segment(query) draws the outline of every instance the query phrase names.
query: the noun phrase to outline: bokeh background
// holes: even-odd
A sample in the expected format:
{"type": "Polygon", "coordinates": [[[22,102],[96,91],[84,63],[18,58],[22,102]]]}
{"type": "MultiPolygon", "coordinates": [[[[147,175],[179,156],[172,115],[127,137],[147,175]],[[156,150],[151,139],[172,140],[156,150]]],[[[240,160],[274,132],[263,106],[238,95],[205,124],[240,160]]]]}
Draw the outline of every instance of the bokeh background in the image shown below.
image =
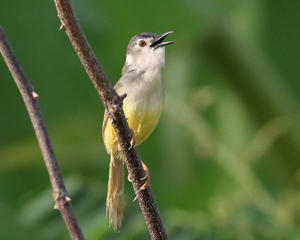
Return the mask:
{"type": "MultiPolygon", "coordinates": [[[[299,189],[300,173],[300,93],[299,69],[300,55],[300,1],[252,0],[123,1],[71,0],[72,4],[81,25],[95,53],[113,84],[119,79],[125,59],[126,47],[131,37],[142,32],[162,33],[171,30],[175,32],[166,38],[177,42],[166,49],[166,67],[163,71],[165,90],[165,101],[163,114],[157,128],[148,140],[138,147],[141,157],[150,169],[152,187],[170,239],[198,239],[213,240],[300,239],[300,193],[299,189]]],[[[84,70],[64,31],[58,31],[60,24],[53,1],[29,0],[0,0],[0,22],[25,72],[34,85],[42,111],[72,202],[73,207],[86,239],[150,239],[138,203],[132,202],[134,195],[131,183],[125,182],[126,205],[124,223],[120,233],[114,234],[105,216],[105,204],[109,159],[102,142],[101,130],[104,108],[92,84],[84,70]]],[[[0,59],[0,239],[69,239],[68,233],[58,211],[53,210],[54,203],[49,179],[29,117],[19,92],[1,56],[0,59]]]]}

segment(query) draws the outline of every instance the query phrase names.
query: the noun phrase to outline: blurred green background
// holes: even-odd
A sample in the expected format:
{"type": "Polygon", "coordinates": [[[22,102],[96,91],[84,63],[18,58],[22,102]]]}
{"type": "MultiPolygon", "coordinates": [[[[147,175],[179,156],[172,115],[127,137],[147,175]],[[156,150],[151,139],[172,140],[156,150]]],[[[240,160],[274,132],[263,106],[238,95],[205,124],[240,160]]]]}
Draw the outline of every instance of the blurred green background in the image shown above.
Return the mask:
{"type": "MultiPolygon", "coordinates": [[[[300,193],[299,189],[300,173],[299,169],[300,141],[300,73],[299,69],[300,55],[300,1],[255,0],[173,1],[126,1],[72,0],[72,4],[81,25],[95,53],[113,84],[119,79],[125,59],[126,47],[131,37],[142,32],[162,33],[171,30],[175,32],[166,38],[177,43],[166,47],[166,67],[163,71],[166,98],[162,117],[155,131],[147,141],[138,147],[141,157],[150,169],[152,187],[170,239],[198,239],[213,240],[300,239],[300,193]]],[[[102,142],[101,129],[104,108],[92,84],[84,70],[64,31],[58,31],[60,24],[53,1],[29,0],[0,0],[0,22],[22,66],[39,96],[38,100],[71,198],[73,207],[86,239],[150,239],[143,217],[137,203],[133,203],[134,195],[131,184],[126,180],[125,187],[126,203],[124,223],[120,233],[114,234],[105,216],[105,204],[109,159],[102,142]]],[[[0,239],[69,239],[69,235],[58,211],[52,210],[54,205],[50,183],[28,114],[19,92],[1,56],[0,59],[0,239]]]]}

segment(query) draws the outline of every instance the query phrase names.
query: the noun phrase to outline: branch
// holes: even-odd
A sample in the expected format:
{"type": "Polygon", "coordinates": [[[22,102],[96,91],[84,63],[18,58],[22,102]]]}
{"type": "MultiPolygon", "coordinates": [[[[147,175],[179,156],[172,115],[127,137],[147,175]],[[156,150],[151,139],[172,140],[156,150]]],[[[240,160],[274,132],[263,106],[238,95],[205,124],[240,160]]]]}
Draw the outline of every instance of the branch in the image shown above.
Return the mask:
{"type": "Polygon", "coordinates": [[[84,238],[83,234],[79,226],[70,204],[71,199],[67,195],[67,193],[55,154],[39,107],[38,103],[36,99],[38,96],[34,91],[33,87],[25,74],[11,48],[0,25],[0,51],[16,83],[24,101],[31,120],[40,146],[42,153],[48,172],[53,189],[53,197],[56,202],[55,208],[59,209],[67,227],[72,239],[75,240],[83,240],[84,238]]]}
{"type": "Polygon", "coordinates": [[[119,142],[125,161],[128,171],[131,176],[134,190],[144,216],[152,239],[159,240],[167,239],[167,235],[160,216],[152,191],[150,185],[144,191],[139,191],[143,183],[142,179],[145,173],[142,167],[141,161],[136,148],[130,148],[131,133],[123,111],[122,104],[123,96],[120,97],[116,92],[110,83],[100,64],[98,62],[95,55],[90,46],[74,15],[72,8],[68,0],[54,0],[61,23],[62,24],[60,29],[65,29],[66,32],[77,54],[103,102],[113,126],[119,142]]]}

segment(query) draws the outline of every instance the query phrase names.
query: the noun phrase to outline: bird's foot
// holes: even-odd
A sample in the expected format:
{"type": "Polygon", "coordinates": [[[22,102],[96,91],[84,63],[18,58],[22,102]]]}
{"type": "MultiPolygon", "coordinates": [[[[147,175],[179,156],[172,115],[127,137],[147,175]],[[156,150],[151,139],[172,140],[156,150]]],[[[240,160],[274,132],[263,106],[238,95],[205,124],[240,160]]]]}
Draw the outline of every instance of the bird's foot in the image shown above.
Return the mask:
{"type": "MultiPolygon", "coordinates": [[[[143,184],[139,190],[140,191],[144,190],[149,186],[150,182],[150,173],[148,167],[144,163],[142,160],[142,165],[145,172],[145,176],[139,180],[145,180],[144,184],[143,184]]],[[[132,182],[131,176],[132,175],[128,174],[128,181],[132,182]]],[[[134,202],[136,199],[135,197],[134,202]]]]}
{"type": "Polygon", "coordinates": [[[140,180],[145,180],[145,182],[142,186],[139,191],[144,190],[149,186],[150,182],[150,173],[148,168],[144,163],[142,160],[142,165],[145,172],[145,176],[140,180]]]}

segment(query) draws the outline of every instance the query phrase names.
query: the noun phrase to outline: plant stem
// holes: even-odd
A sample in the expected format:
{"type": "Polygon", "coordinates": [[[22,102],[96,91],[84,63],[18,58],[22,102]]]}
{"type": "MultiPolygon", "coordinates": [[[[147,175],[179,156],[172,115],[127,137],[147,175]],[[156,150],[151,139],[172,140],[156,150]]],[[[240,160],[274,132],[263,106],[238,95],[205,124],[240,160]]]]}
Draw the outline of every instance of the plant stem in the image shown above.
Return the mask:
{"type": "Polygon", "coordinates": [[[67,192],[51,142],[37,100],[38,95],[35,93],[32,85],[26,76],[10,46],[0,25],[0,51],[16,83],[24,101],[35,131],[38,141],[48,172],[53,189],[53,197],[56,202],[54,209],[59,209],[67,227],[71,237],[74,240],[83,240],[84,237],[74,213],[73,212],[70,202],[71,199],[67,196],[67,192]]]}

